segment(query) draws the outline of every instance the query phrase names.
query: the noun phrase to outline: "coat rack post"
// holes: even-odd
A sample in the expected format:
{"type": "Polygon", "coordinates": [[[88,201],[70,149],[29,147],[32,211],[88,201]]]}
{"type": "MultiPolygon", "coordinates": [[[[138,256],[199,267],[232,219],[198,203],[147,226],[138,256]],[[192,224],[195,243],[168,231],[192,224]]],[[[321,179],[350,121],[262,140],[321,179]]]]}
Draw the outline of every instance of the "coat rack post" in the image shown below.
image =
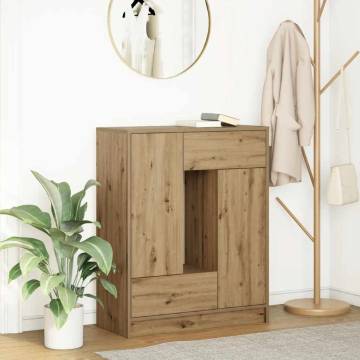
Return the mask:
{"type": "Polygon", "coordinates": [[[321,215],[320,211],[321,174],[321,156],[320,152],[321,148],[321,128],[320,124],[321,116],[321,66],[321,9],[320,0],[314,0],[314,60],[315,64],[314,75],[315,99],[315,107],[316,111],[315,118],[314,154],[314,179],[315,183],[314,190],[314,301],[316,305],[320,305],[321,290],[320,281],[320,264],[321,260],[320,255],[320,223],[321,215]]]}
{"type": "Polygon", "coordinates": [[[315,110],[314,149],[314,233],[313,237],[314,249],[314,294],[313,299],[300,299],[289,301],[285,304],[285,309],[289,312],[293,314],[305,316],[334,316],[343,314],[350,310],[350,305],[342,301],[321,298],[321,239],[320,235],[321,223],[321,92],[321,16],[324,10],[327,0],[320,1],[322,0],[314,0],[314,79],[315,101],[315,110]]]}

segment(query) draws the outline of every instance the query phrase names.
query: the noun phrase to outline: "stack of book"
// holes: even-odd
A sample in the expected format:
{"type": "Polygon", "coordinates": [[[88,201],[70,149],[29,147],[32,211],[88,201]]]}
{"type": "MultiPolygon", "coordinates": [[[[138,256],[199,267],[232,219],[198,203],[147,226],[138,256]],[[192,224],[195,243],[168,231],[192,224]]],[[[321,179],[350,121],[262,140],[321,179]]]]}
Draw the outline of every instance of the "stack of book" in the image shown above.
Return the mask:
{"type": "Polygon", "coordinates": [[[201,116],[201,120],[179,121],[177,121],[176,125],[178,126],[193,127],[200,128],[207,127],[211,127],[234,126],[238,126],[240,125],[240,121],[238,119],[228,116],[222,114],[208,113],[203,113],[201,116]]]}

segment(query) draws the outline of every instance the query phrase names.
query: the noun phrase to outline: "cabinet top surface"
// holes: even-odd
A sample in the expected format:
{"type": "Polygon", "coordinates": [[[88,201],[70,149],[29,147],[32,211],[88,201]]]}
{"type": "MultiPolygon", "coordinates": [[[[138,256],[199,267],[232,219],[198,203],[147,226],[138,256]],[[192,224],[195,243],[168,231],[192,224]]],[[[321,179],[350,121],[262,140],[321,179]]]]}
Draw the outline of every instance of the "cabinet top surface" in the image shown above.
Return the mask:
{"type": "Polygon", "coordinates": [[[235,127],[226,127],[216,128],[212,127],[206,128],[184,127],[180,126],[167,126],[135,127],[100,127],[96,129],[99,131],[106,131],[115,132],[115,131],[128,133],[132,134],[141,133],[180,133],[203,132],[225,132],[248,131],[264,131],[268,128],[263,126],[240,125],[235,127]]]}

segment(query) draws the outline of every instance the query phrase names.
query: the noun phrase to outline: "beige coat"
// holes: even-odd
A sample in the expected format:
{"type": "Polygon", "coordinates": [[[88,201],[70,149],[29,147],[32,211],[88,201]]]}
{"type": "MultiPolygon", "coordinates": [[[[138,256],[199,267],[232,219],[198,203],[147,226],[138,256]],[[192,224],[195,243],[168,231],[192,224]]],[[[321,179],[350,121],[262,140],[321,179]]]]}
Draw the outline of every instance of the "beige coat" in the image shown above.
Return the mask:
{"type": "Polygon", "coordinates": [[[315,108],[315,101],[311,58],[309,48],[305,38],[300,28],[292,22],[286,21],[280,25],[269,46],[267,57],[267,73],[263,92],[262,109],[262,124],[270,127],[271,163],[271,185],[277,186],[301,181],[301,171],[302,163],[301,146],[305,146],[310,144],[314,130],[315,108]]]}

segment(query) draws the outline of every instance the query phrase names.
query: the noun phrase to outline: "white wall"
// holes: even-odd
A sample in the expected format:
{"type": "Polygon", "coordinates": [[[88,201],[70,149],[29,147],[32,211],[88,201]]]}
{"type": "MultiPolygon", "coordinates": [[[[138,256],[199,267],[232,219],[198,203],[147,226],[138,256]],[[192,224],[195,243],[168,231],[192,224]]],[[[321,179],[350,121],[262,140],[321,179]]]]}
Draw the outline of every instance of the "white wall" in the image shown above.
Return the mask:
{"type": "MultiPolygon", "coordinates": [[[[259,124],[261,95],[265,71],[266,48],[280,21],[292,19],[301,25],[312,46],[312,0],[261,0],[255,1],[221,0],[209,0],[212,18],[212,31],[208,47],[199,63],[180,77],[170,80],[154,80],[137,75],[120,62],[111,47],[106,28],[107,1],[89,0],[3,0],[14,6],[19,5],[20,13],[16,20],[17,28],[12,30],[21,45],[18,50],[18,70],[21,95],[17,100],[20,111],[17,138],[19,145],[19,174],[21,188],[18,197],[22,203],[36,203],[43,207],[47,206],[45,195],[30,174],[30,169],[35,169],[55,180],[68,180],[76,190],[88,179],[95,176],[95,127],[100,126],[150,125],[173,124],[176,120],[198,118],[201,112],[219,112],[239,117],[244,124],[259,124]]],[[[291,185],[271,191],[270,204],[270,286],[272,303],[279,303],[290,297],[311,296],[312,280],[312,244],[275,202],[275,196],[281,196],[311,231],[312,223],[312,189],[304,170],[304,183],[297,185],[291,185]]],[[[40,293],[22,305],[23,330],[41,327],[42,307],[46,300],[40,293]]],[[[323,213],[323,286],[327,291],[330,284],[328,214],[326,209],[323,213]]],[[[87,322],[93,322],[95,317],[95,303],[86,302],[87,322]]],[[[91,192],[90,218],[95,216],[95,193],[91,192]]],[[[329,168],[325,150],[324,171],[329,168]]],[[[23,233],[31,234],[31,229],[25,228],[23,233]]],[[[326,138],[327,129],[325,125],[324,132],[326,138]]]]}
{"type": "MultiPolygon", "coordinates": [[[[359,239],[360,229],[360,202],[342,207],[331,207],[331,219],[330,223],[331,239],[331,285],[333,296],[350,301],[360,307],[360,243],[359,239]]],[[[359,23],[360,5],[359,0],[339,0],[331,2],[330,8],[331,24],[331,67],[334,73],[356,50],[360,50],[360,27],[359,23]]],[[[360,104],[359,100],[360,88],[360,57],[346,71],[347,84],[352,106],[352,131],[351,135],[352,149],[352,160],[360,177],[360,145],[359,141],[360,127],[360,104]]],[[[340,164],[346,160],[344,152],[346,145],[335,129],[335,119],[338,89],[338,81],[331,90],[332,103],[331,132],[331,165],[340,164]]]]}
{"type": "MultiPolygon", "coordinates": [[[[19,18],[19,7],[13,3],[0,1],[0,208],[4,208],[9,202],[19,202],[19,193],[20,179],[19,175],[21,151],[18,145],[17,135],[21,126],[19,105],[21,96],[19,85],[19,56],[20,46],[16,20],[19,18]]],[[[22,318],[21,313],[22,303],[18,295],[19,287],[15,282],[8,286],[7,273],[19,259],[20,251],[16,249],[0,252],[0,333],[15,332],[21,331],[22,318]]],[[[0,239],[5,238],[11,234],[18,233],[20,229],[19,223],[2,217],[0,221],[0,239]]]]}

